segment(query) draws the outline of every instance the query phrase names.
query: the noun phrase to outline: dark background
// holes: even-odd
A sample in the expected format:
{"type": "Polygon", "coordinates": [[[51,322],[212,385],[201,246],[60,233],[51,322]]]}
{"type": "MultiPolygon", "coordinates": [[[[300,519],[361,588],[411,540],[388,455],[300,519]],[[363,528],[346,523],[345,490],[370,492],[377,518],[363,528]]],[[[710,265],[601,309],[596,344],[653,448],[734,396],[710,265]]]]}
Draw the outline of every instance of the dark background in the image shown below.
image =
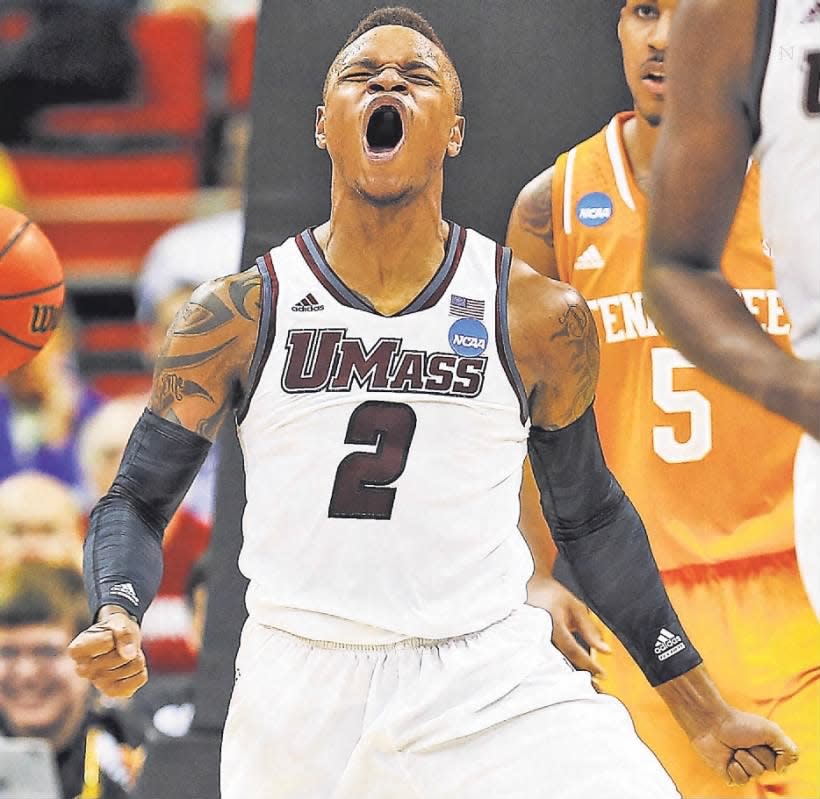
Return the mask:
{"type": "MultiPolygon", "coordinates": [[[[458,69],[463,84],[467,125],[463,154],[447,163],[444,213],[448,217],[503,242],[509,212],[520,188],[559,154],[602,127],[613,113],[628,107],[630,101],[623,77],[615,28],[621,4],[610,0],[417,0],[409,4],[428,18],[443,40],[458,69]]],[[[259,255],[305,227],[323,222],[329,213],[329,163],[326,153],[315,148],[312,128],[326,70],[350,31],[376,4],[359,0],[265,0],[260,17],[252,109],[254,130],[249,159],[247,225],[242,264],[249,267],[259,255]]],[[[217,796],[219,741],[233,679],[233,661],[244,616],[244,584],[236,568],[244,493],[241,458],[233,430],[227,430],[220,441],[223,448],[212,551],[211,591],[205,641],[197,677],[197,711],[192,734],[186,739],[168,742],[148,752],[141,798],[210,799],[217,796]]]]}

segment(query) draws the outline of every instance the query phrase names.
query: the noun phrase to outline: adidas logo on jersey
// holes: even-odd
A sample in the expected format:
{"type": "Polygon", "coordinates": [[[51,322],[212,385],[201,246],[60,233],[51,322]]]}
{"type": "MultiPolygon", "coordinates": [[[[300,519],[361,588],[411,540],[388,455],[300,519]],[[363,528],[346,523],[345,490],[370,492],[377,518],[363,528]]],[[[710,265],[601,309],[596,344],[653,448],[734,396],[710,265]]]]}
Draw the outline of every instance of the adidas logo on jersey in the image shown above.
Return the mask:
{"type": "Polygon", "coordinates": [[[129,582],[127,583],[117,584],[111,587],[110,592],[111,594],[123,597],[129,600],[133,605],[138,606],[140,604],[134,588],[132,584],[129,582]]]}
{"type": "Polygon", "coordinates": [[[672,633],[665,628],[661,628],[655,643],[654,651],[660,661],[665,660],[684,649],[685,645],[679,636],[672,633]]]}
{"type": "Polygon", "coordinates": [[[596,246],[592,244],[577,258],[574,264],[574,268],[578,270],[593,270],[601,268],[605,266],[605,262],[596,246]]]}
{"type": "Polygon", "coordinates": [[[303,312],[320,311],[324,310],[324,305],[320,304],[312,293],[308,293],[303,299],[292,307],[292,310],[296,312],[303,312]]]}

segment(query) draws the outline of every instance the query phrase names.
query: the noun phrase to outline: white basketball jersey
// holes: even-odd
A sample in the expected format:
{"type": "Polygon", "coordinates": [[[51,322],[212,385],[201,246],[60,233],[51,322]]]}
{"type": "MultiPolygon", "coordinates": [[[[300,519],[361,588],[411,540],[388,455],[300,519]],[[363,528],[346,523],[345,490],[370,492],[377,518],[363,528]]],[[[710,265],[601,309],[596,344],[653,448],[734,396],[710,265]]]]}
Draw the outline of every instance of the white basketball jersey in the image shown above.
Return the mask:
{"type": "Polygon", "coordinates": [[[761,133],[755,154],[761,165],[761,208],[764,231],[773,252],[778,286],[792,322],[791,333],[794,352],[803,359],[820,359],[820,3],[815,0],[762,0],[758,57],[766,63],[760,106],[761,133]],[[770,37],[769,50],[764,51],[770,37]]]}
{"type": "Polygon", "coordinates": [[[503,618],[525,601],[525,586],[534,565],[518,529],[520,480],[528,430],[525,395],[511,355],[505,314],[510,252],[473,231],[452,224],[443,262],[427,286],[404,311],[386,318],[340,282],[309,230],[258,259],[263,282],[262,334],[253,369],[259,380],[238,430],[245,460],[247,500],[240,568],[249,579],[248,610],[256,620],[311,638],[357,643],[388,642],[410,637],[446,638],[479,630],[503,618]]]}

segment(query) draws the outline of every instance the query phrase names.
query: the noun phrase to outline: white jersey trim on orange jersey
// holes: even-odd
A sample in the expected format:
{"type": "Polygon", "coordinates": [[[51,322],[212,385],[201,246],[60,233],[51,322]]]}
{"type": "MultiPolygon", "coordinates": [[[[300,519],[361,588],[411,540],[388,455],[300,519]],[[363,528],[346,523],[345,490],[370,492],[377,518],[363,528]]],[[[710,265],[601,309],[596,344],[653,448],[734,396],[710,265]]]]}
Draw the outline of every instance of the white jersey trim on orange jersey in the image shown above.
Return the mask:
{"type": "Polygon", "coordinates": [[[617,116],[610,121],[605,134],[607,148],[613,170],[616,186],[625,204],[632,210],[636,211],[636,205],[628,181],[624,156],[621,148],[619,130],[620,124],[617,116]]]}
{"type": "Polygon", "coordinates": [[[566,235],[572,235],[572,186],[574,169],[574,165],[577,153],[577,145],[568,153],[564,184],[563,211],[563,221],[564,231],[566,235]]]}

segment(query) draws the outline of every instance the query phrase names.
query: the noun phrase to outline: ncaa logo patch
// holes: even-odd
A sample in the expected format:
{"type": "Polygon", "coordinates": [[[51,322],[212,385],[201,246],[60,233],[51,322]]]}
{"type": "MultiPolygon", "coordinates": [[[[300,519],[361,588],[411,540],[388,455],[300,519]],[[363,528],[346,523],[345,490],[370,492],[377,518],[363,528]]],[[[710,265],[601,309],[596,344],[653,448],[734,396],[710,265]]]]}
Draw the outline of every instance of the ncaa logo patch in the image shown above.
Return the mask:
{"type": "Polygon", "coordinates": [[[576,215],[578,219],[584,226],[595,227],[605,224],[611,218],[613,211],[613,205],[611,199],[607,194],[600,192],[593,192],[585,195],[579,200],[576,206],[576,215]]]}
{"type": "Polygon", "coordinates": [[[480,320],[473,318],[460,318],[451,325],[448,335],[450,347],[458,356],[473,357],[480,356],[487,347],[488,331],[480,320]]]}

